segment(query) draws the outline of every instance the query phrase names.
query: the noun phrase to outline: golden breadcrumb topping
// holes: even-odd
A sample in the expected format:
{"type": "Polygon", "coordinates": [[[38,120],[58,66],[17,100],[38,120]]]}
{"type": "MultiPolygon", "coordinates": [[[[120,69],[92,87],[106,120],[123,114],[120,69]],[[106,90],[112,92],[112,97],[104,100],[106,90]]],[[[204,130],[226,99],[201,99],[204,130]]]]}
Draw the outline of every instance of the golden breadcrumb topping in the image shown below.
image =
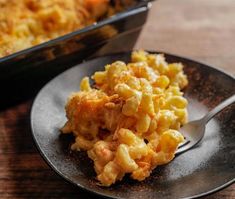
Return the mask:
{"type": "Polygon", "coordinates": [[[113,5],[110,4],[109,0],[0,0],[0,57],[2,57],[13,53],[36,45],[69,33],[75,30],[80,29],[99,20],[102,17],[109,16],[123,9],[123,4],[119,1],[114,1],[117,2],[113,5]]]}

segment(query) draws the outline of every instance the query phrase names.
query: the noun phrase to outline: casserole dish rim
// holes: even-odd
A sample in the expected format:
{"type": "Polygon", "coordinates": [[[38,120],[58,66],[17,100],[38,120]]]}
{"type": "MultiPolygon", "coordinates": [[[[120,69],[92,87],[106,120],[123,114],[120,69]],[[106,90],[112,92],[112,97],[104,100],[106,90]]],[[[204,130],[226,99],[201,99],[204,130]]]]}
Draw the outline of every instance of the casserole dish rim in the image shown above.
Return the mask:
{"type": "Polygon", "coordinates": [[[95,30],[104,26],[115,22],[123,19],[127,17],[132,16],[141,12],[143,12],[147,10],[151,7],[151,3],[147,1],[141,1],[141,2],[134,6],[132,6],[126,10],[118,13],[114,15],[84,27],[55,38],[44,42],[40,44],[18,51],[0,58],[0,68],[2,63],[7,62],[19,57],[24,56],[33,52],[41,50],[58,44],[58,43],[66,41],[74,37],[79,35],[90,31],[95,30]]]}

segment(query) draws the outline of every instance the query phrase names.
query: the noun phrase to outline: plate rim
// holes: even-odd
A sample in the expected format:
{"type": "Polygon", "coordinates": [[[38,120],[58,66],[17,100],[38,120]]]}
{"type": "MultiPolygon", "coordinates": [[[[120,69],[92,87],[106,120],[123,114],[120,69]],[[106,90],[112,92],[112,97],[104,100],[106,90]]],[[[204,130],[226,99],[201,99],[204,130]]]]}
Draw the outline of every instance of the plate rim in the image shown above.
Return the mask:
{"type": "MultiPolygon", "coordinates": [[[[125,199],[123,197],[109,196],[107,194],[103,193],[100,191],[93,190],[80,184],[73,182],[72,180],[57,169],[46,156],[40,147],[35,136],[34,129],[35,129],[33,123],[33,115],[35,110],[35,106],[36,102],[44,88],[57,78],[70,70],[71,70],[78,66],[88,62],[95,61],[95,60],[107,57],[122,55],[129,54],[135,50],[134,48],[133,50],[107,54],[99,56],[86,59],[84,61],[73,66],[59,74],[54,77],[43,85],[39,90],[33,100],[30,113],[30,121],[31,135],[33,139],[34,143],[35,146],[40,155],[50,168],[52,170],[61,178],[72,184],[72,185],[80,188],[92,194],[97,196],[101,196],[105,198],[121,199],[125,199]]],[[[235,81],[235,76],[232,75],[225,71],[225,70],[200,61],[194,60],[196,59],[186,57],[179,55],[174,54],[163,51],[153,50],[144,50],[150,53],[159,54],[164,54],[164,55],[186,60],[192,62],[196,63],[208,68],[212,69],[229,77],[234,81],[235,81]]],[[[181,198],[184,199],[191,199],[200,198],[204,196],[210,195],[219,191],[235,183],[235,178],[211,190],[202,193],[187,197],[181,198]]]]}

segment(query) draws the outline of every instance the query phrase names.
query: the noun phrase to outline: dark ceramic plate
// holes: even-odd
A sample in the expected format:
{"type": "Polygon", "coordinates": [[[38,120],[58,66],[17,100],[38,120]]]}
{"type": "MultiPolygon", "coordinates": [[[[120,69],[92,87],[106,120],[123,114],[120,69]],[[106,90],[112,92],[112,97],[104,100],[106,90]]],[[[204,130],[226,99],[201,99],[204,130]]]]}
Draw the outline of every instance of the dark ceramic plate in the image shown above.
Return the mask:
{"type": "MultiPolygon", "coordinates": [[[[51,81],[41,90],[36,98],[32,108],[31,121],[33,136],[36,144],[41,154],[46,161],[57,173],[70,182],[91,192],[105,196],[116,198],[132,198],[136,199],[153,198],[193,198],[209,194],[225,187],[235,181],[235,105],[232,105],[218,115],[208,123],[206,130],[206,135],[200,145],[193,149],[176,157],[171,163],[157,168],[153,172],[149,178],[142,182],[133,181],[127,177],[122,181],[108,188],[99,187],[96,183],[95,176],[91,162],[87,157],[85,153],[74,153],[69,150],[69,146],[72,141],[72,136],[64,135],[60,135],[59,129],[62,127],[66,120],[64,108],[66,100],[70,93],[79,90],[79,85],[80,81],[83,76],[89,76],[98,70],[102,70],[104,65],[117,60],[129,61],[130,53],[122,53],[98,58],[86,62],[66,71],[51,81]]],[[[185,95],[189,102],[189,116],[190,120],[199,118],[223,100],[235,93],[235,79],[231,76],[214,68],[188,59],[166,54],[167,61],[172,62],[182,62],[185,66],[185,70],[189,79],[189,85],[185,91],[185,95]]]]}

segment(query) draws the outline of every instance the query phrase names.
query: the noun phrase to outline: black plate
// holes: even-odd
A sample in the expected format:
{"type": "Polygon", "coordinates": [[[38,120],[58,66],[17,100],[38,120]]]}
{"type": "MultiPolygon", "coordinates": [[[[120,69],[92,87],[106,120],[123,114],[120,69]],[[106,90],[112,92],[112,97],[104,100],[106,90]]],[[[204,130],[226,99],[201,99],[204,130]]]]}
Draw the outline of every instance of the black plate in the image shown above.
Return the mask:
{"type": "MultiPolygon", "coordinates": [[[[108,188],[96,186],[95,175],[91,161],[87,157],[85,153],[75,153],[68,150],[73,138],[74,137],[66,135],[60,135],[59,129],[62,127],[66,120],[64,108],[67,98],[71,92],[78,91],[80,81],[83,76],[89,76],[98,70],[102,70],[105,64],[118,60],[128,61],[131,53],[122,53],[98,58],[86,62],[66,71],[51,81],[41,90],[36,98],[32,108],[31,117],[31,123],[34,140],[41,154],[46,161],[57,173],[70,182],[91,192],[110,197],[117,198],[133,198],[137,199],[150,198],[193,198],[201,196],[217,191],[234,182],[235,178],[235,105],[232,105],[218,115],[208,123],[205,137],[199,146],[185,153],[178,156],[169,164],[156,168],[150,177],[141,182],[131,180],[127,177],[122,181],[108,188]]],[[[235,93],[235,81],[233,77],[209,66],[188,59],[166,54],[167,61],[172,62],[182,62],[185,66],[185,70],[189,79],[189,85],[185,91],[185,95],[189,102],[189,116],[190,120],[198,118],[205,114],[208,110],[214,107],[220,102],[235,93]]]]}

